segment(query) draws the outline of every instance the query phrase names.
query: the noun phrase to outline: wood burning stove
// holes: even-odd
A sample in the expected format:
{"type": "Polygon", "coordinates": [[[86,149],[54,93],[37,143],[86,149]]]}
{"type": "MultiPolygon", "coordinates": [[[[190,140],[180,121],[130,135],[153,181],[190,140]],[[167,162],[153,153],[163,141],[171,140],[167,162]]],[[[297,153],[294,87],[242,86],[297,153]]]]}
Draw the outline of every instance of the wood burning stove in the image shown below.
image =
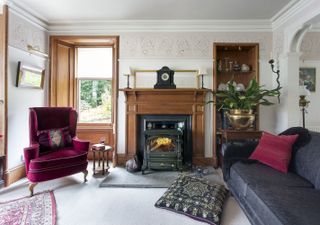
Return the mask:
{"type": "Polygon", "coordinates": [[[182,148],[181,148],[183,132],[179,129],[159,129],[147,130],[143,133],[145,133],[145,147],[143,160],[142,175],[146,169],[172,170],[182,170],[182,148]]]}
{"type": "Polygon", "coordinates": [[[192,119],[190,115],[140,115],[138,118],[138,123],[137,132],[138,136],[137,141],[137,155],[140,161],[143,162],[145,148],[146,138],[146,131],[155,130],[175,130],[179,129],[182,133],[181,139],[181,150],[183,165],[187,164],[191,164],[192,160],[192,145],[193,147],[192,140],[192,119]]]}
{"type": "Polygon", "coordinates": [[[139,117],[140,120],[138,130],[139,136],[140,136],[138,145],[140,150],[138,155],[140,160],[143,162],[142,170],[143,174],[146,169],[168,170],[182,170],[182,168],[186,163],[190,164],[192,160],[192,147],[191,124],[191,115],[143,115],[139,117]]]}

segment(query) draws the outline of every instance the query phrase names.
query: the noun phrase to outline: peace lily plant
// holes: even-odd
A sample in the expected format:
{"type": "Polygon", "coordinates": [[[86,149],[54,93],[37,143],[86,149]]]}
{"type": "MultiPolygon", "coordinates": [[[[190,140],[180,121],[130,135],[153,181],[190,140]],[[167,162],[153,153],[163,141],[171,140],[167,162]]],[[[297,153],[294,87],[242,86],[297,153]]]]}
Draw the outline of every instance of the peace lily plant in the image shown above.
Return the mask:
{"type": "Polygon", "coordinates": [[[268,97],[279,97],[281,88],[278,82],[278,87],[270,90],[266,89],[263,85],[259,85],[257,81],[253,77],[250,81],[248,86],[246,90],[241,91],[236,88],[233,81],[229,81],[227,84],[227,91],[218,91],[213,94],[216,96],[216,103],[219,110],[224,109],[232,127],[235,129],[246,129],[252,126],[255,119],[254,110],[260,105],[265,105],[267,106],[275,104],[270,101],[268,97]]]}
{"type": "Polygon", "coordinates": [[[242,91],[237,90],[235,86],[233,81],[229,81],[227,84],[227,91],[219,91],[214,94],[217,96],[217,103],[220,109],[233,109],[250,110],[255,109],[259,105],[265,105],[267,106],[275,103],[269,101],[268,97],[272,97],[279,96],[281,87],[279,85],[276,89],[266,90],[262,84],[261,87],[255,79],[251,79],[248,86],[246,90],[242,91]]]}

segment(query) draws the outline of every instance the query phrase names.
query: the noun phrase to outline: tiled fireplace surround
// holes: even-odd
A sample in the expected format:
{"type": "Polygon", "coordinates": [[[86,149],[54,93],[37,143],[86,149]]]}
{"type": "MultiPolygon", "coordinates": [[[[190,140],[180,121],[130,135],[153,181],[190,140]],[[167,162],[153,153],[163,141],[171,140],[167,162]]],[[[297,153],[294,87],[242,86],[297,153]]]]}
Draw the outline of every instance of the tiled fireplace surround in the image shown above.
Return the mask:
{"type": "Polygon", "coordinates": [[[119,164],[123,164],[129,159],[139,152],[140,144],[139,123],[141,115],[186,115],[191,116],[192,156],[192,163],[198,165],[215,165],[216,162],[215,157],[211,158],[206,158],[205,155],[204,136],[205,132],[205,97],[209,90],[203,89],[121,89],[125,93],[126,101],[126,145],[125,154],[118,154],[117,156],[119,164]]]}

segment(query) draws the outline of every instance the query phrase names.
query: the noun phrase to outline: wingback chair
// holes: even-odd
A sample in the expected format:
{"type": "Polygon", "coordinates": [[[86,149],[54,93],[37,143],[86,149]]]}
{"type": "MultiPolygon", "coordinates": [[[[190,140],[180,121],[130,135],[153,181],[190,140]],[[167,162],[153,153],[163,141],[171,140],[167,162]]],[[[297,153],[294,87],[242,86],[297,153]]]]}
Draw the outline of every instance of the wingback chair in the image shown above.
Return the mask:
{"type": "Polygon", "coordinates": [[[34,187],[39,182],[46,181],[66,176],[80,172],[84,172],[84,182],[88,181],[86,178],[88,173],[87,168],[88,163],[87,156],[90,142],[81,140],[76,137],[77,113],[75,110],[70,107],[36,107],[30,108],[29,115],[29,124],[30,146],[24,149],[25,164],[27,177],[30,182],[29,186],[30,194],[32,197],[34,187]]]}

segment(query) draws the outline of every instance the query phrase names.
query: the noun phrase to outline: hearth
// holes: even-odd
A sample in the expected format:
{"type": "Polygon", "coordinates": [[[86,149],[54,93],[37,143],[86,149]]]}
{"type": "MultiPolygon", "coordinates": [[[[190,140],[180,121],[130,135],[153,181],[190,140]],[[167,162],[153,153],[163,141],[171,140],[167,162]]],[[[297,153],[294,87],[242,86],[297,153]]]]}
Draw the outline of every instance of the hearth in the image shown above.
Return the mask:
{"type": "Polygon", "coordinates": [[[191,125],[191,115],[141,115],[138,129],[139,137],[139,145],[138,157],[143,163],[143,170],[148,169],[172,169],[181,170],[183,164],[191,164],[192,160],[192,148],[191,125]]]}

